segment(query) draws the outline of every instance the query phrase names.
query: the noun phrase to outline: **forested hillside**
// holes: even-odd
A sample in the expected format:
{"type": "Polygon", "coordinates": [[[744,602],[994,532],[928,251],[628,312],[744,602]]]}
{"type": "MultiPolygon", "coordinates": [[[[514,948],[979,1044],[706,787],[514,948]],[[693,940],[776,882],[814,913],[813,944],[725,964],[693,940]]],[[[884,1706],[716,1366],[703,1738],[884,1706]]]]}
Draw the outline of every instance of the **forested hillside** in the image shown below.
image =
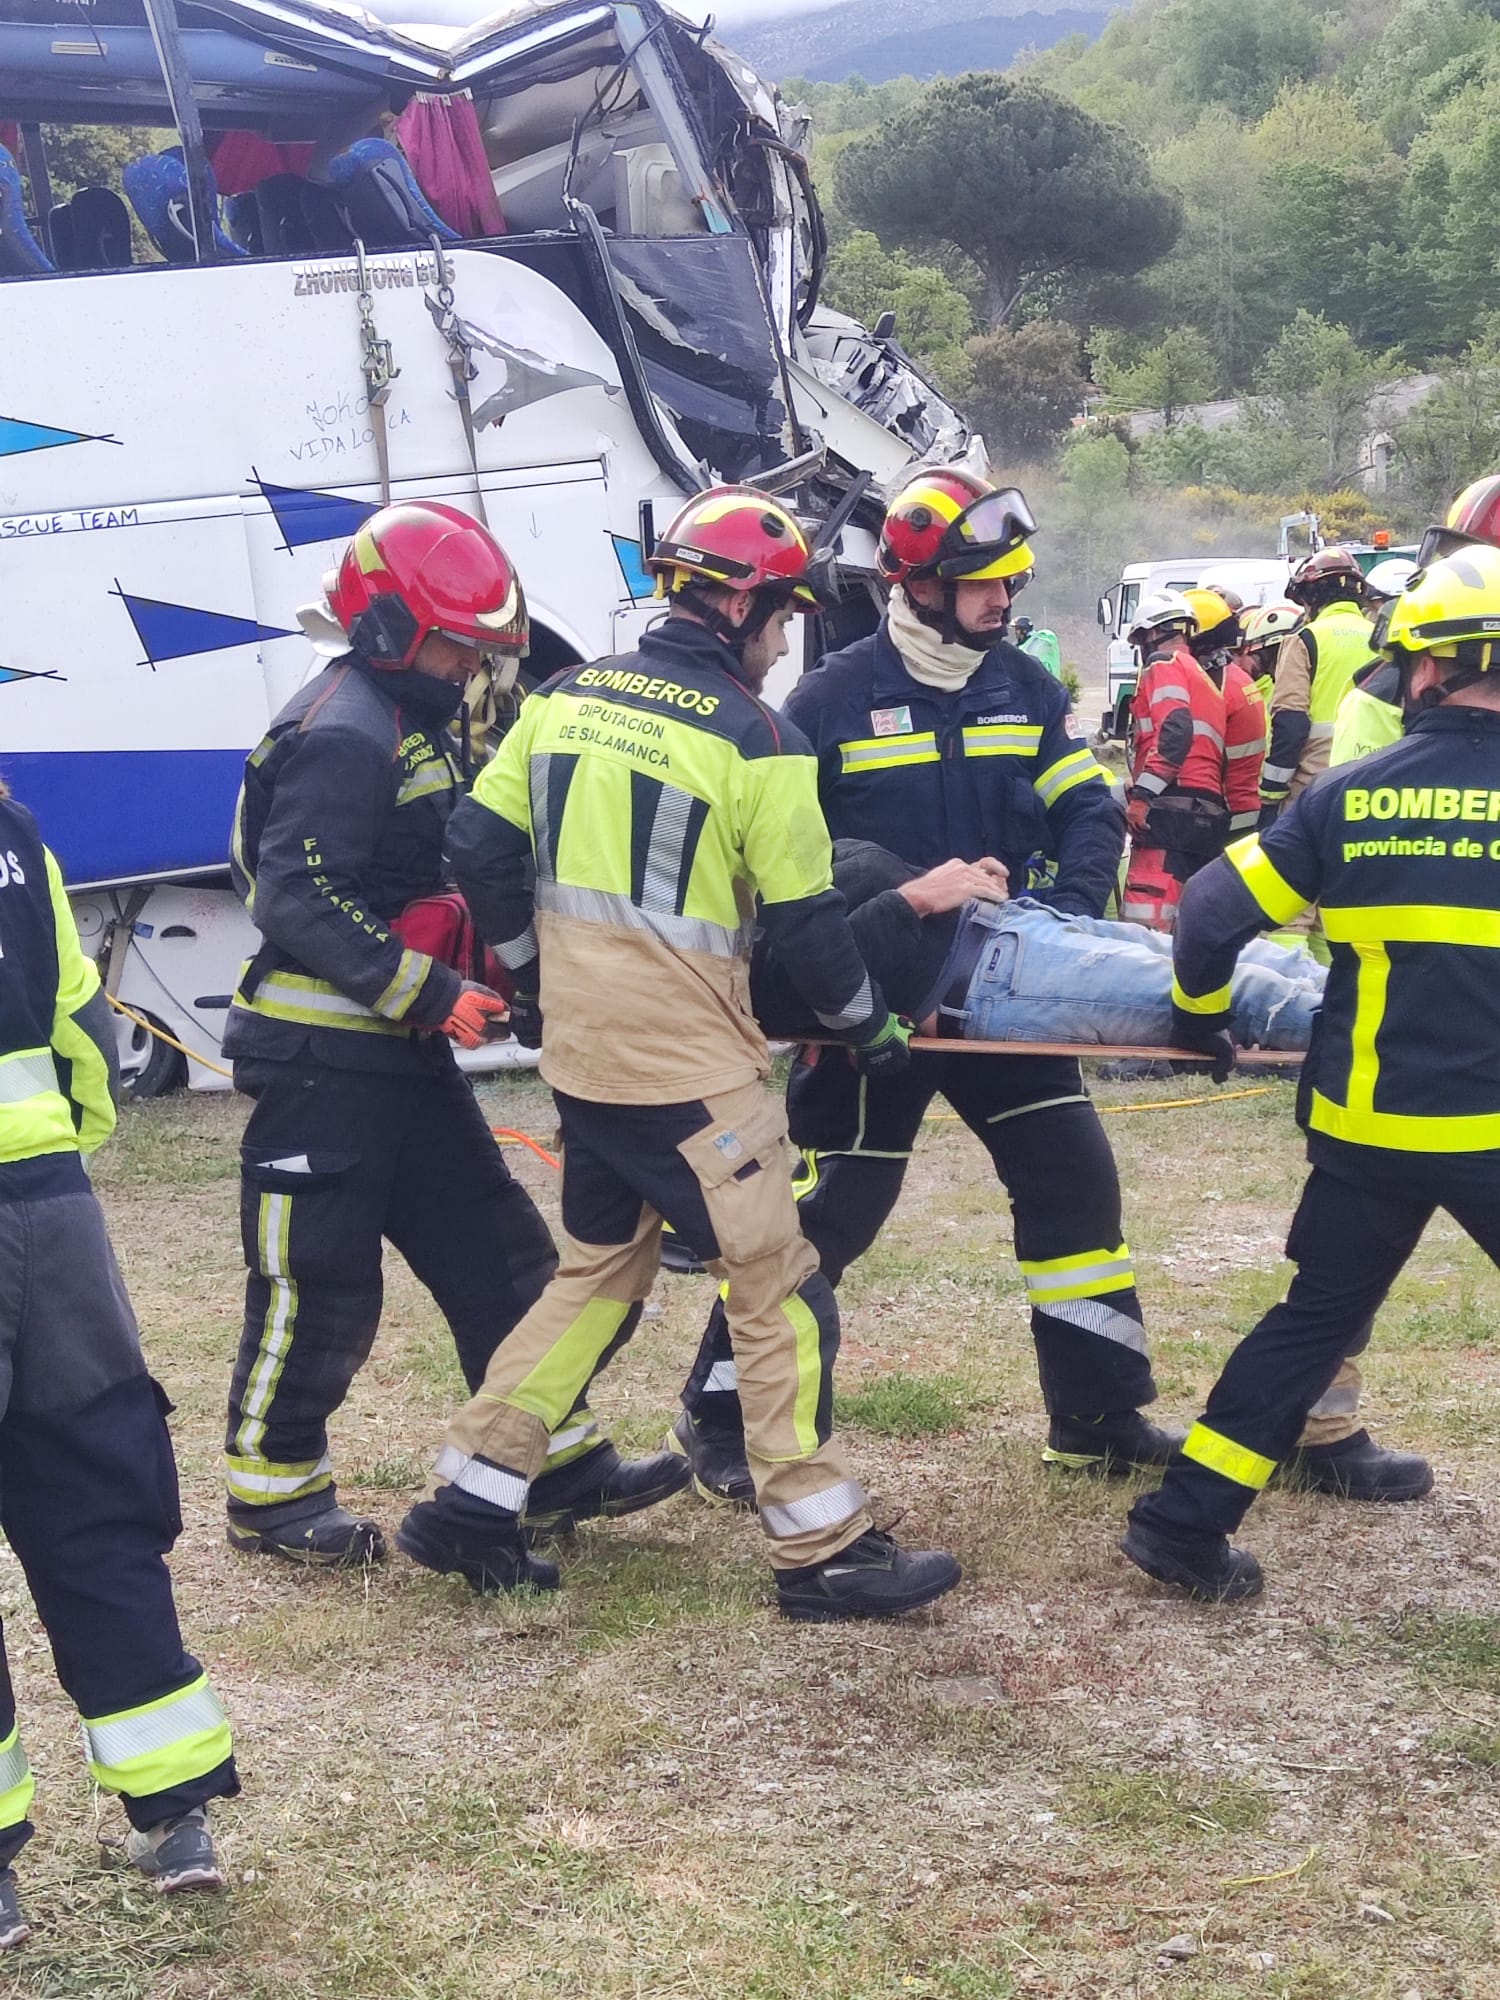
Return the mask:
{"type": "Polygon", "coordinates": [[[1199,520],[1264,525],[1307,493],[1355,525],[1417,523],[1500,450],[1500,5],[1468,0],[1139,0],[1090,43],[1080,35],[1019,60],[1004,76],[951,83],[787,84],[816,114],[816,164],[836,243],[829,297],[863,317],[882,301],[896,309],[899,333],[971,407],[1004,461],[1057,459],[1064,484],[1087,476],[1099,506],[1147,497],[1174,505],[1185,487],[1199,520]],[[1405,374],[1430,369],[1440,376],[1435,392],[1398,417],[1380,392],[1405,374]],[[1191,419],[1191,407],[1212,398],[1240,398],[1238,418],[1210,431],[1191,419]],[[1073,431],[1089,383],[1104,395],[1086,432],[1073,431]],[[1382,486],[1371,459],[1390,457],[1386,489],[1361,502],[1353,489],[1382,486]],[[1123,420],[1154,411],[1150,436],[1123,420]]]}

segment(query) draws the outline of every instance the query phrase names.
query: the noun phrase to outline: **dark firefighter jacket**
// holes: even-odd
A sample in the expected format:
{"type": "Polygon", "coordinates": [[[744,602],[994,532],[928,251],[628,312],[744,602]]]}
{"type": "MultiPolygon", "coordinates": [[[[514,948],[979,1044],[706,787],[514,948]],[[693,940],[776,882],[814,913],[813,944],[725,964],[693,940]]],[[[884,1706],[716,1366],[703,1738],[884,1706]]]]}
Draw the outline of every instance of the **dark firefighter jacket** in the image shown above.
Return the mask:
{"type": "Polygon", "coordinates": [[[1311,1159],[1331,1165],[1365,1147],[1406,1154],[1500,1154],[1500,713],[1450,704],[1413,720],[1403,741],[1320,776],[1269,830],[1235,843],[1185,888],[1174,937],[1175,1001],[1218,1026],[1227,1021],[1229,983],[1237,950],[1259,930],[1285,923],[1316,901],[1333,957],[1306,1090],[1311,1159]]]}
{"type": "Polygon", "coordinates": [[[830,656],[799,682],[786,703],[785,714],[810,741],[818,762],[818,792],[834,838],[871,840],[924,869],[954,857],[973,861],[990,855],[1007,865],[1013,895],[1029,892],[1063,911],[1099,917],[1114,886],[1125,839],[1123,810],[1085,740],[1064,688],[1021,650],[1002,640],[985,654],[971,679],[955,694],[936,690],[909,675],[883,621],[877,632],[830,656]]]}
{"type": "Polygon", "coordinates": [[[736,679],[734,656],[700,625],[673,617],[645,635],[636,653],[565,671],[527,699],[516,724],[450,825],[449,855],[478,927],[525,991],[539,983],[546,1030],[541,1072],[560,1091],[602,1103],[682,1103],[750,1082],[770,1069],[766,1043],[750,1009],[748,958],[757,920],[829,1033],[858,1041],[885,1020],[886,1006],[868,978],[831,877],[831,843],[817,803],[815,769],[805,741],[736,679]]]}
{"type": "Polygon", "coordinates": [[[349,657],[328,667],[287,704],[248,760],[235,815],[231,858],[234,883],[263,939],[233,999],[224,1046],[229,1056],[289,1059],[304,1049],[339,1067],[390,1070],[426,1068],[433,1059],[433,1038],[418,1034],[446,1020],[461,987],[458,972],[402,945],[385,927],[412,900],[442,889],[444,830],[462,786],[442,725],[457,709],[458,691],[425,675],[376,672],[349,657]]]}
{"type": "Polygon", "coordinates": [[[43,844],[33,817],[0,788],[0,1200],[33,1198],[87,1185],[78,1155],[99,1147],[115,1127],[115,1033],[94,966],[84,955],[56,861],[43,844]]]}

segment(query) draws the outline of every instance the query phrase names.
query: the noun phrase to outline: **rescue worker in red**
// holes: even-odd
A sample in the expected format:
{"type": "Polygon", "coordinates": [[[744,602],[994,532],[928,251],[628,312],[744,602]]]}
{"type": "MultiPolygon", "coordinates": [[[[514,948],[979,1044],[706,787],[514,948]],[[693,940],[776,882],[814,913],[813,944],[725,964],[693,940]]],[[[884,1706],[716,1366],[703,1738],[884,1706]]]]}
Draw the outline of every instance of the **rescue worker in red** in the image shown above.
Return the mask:
{"type": "Polygon", "coordinates": [[[1198,588],[1182,593],[1195,614],[1196,630],[1188,642],[1190,652],[1224,696],[1224,794],[1229,836],[1257,828],[1260,809],[1260,776],[1267,745],[1267,717],[1263,698],[1240,656],[1243,644],[1242,603],[1233,593],[1198,588]]]}
{"type": "MultiPolygon", "coordinates": [[[[1032,573],[1034,520],[1022,496],[958,466],[916,473],[889,503],[879,547],[878,566],[893,588],[879,630],[826,658],[794,688],[784,712],[814,749],[821,807],[836,840],[873,841],[920,870],[957,860],[1002,869],[1012,896],[1029,895],[1064,912],[1100,916],[1115,885],[1123,843],[1122,813],[1061,684],[1005,637],[1014,597],[1032,573]]],[[[1141,1413],[1156,1395],[1112,1152],[1075,1060],[1053,1057],[916,1054],[904,1075],[863,1077],[840,1050],[823,1049],[794,1065],[787,1098],[802,1223],[832,1284],[870,1246],[893,1208],[931,1100],[941,1094],[985,1147],[1010,1202],[1049,1427],[1044,1456],[1052,1465],[1094,1472],[1164,1464],[1179,1440],[1141,1413]]],[[[691,1460],[699,1489],[720,1499],[748,1499],[735,1363],[721,1309],[714,1311],[671,1443],[691,1460]]],[[[941,972],[931,1001],[945,1033],[959,1037],[976,946],[970,941],[941,972]]]]}
{"type": "Polygon", "coordinates": [[[1126,816],[1132,844],[1121,915],[1157,929],[1170,929],[1182,884],[1223,849],[1228,826],[1224,772],[1225,704],[1223,695],[1193,656],[1189,643],[1197,628],[1192,605],[1178,592],[1164,591],[1143,598],[1128,636],[1143,662],[1131,710],[1131,775],[1126,816]]]}
{"type": "MultiPolygon", "coordinates": [[[[325,1567],[378,1561],[385,1552],[380,1527],[338,1504],[326,1427],[374,1343],[381,1310],[382,1238],[397,1247],[444,1312],[468,1383],[480,1383],[494,1348],[542,1291],[557,1264],[550,1235],[525,1190],[511,1177],[451,1047],[477,1047],[507,1013],[501,995],[401,941],[400,912],[446,888],[442,853],[449,817],[465,790],[449,737],[468,683],[488,657],[497,684],[510,685],[529,642],[525,600],[510,560],[484,527],[453,507],[422,500],[385,508],[359,529],[306,624],[337,657],[286,705],[248,761],[233,828],[232,875],[263,940],[235,991],[225,1041],[237,1088],[255,1100],[242,1140],[242,1229],[248,1276],[243,1333],[230,1389],[226,1451],[229,1540],[234,1547],[325,1567]]],[[[601,1436],[581,1399],[556,1426],[532,1497],[533,1525],[565,1526],[586,1515],[630,1513],[679,1489],[686,1475],[667,1454],[627,1464],[601,1436]]]]}

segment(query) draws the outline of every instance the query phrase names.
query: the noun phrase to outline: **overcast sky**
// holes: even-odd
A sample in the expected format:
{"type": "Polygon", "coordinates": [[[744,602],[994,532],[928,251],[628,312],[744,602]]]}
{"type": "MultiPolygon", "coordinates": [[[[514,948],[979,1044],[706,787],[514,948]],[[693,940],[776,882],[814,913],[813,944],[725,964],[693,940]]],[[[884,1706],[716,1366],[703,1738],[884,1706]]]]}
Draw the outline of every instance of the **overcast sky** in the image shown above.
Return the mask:
{"type": "MultiPolygon", "coordinates": [[[[712,4],[710,0],[672,0],[679,10],[696,20],[711,12],[720,23],[726,26],[734,26],[750,20],[763,20],[806,10],[806,0],[773,0],[718,0],[718,4],[712,4]]],[[[833,0],[813,0],[814,6],[833,4],[833,0]]]]}

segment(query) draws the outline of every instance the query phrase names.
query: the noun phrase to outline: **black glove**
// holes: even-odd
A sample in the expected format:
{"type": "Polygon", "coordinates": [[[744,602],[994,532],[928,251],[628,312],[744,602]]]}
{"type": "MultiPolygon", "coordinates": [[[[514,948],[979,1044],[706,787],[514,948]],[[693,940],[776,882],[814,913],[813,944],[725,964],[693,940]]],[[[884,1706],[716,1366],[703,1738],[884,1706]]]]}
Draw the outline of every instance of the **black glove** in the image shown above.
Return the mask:
{"type": "Polygon", "coordinates": [[[1208,1075],[1216,1084],[1226,1082],[1236,1062],[1236,1048],[1225,1027],[1213,1025],[1210,1018],[1193,1014],[1173,1006],[1172,1046],[1202,1053],[1203,1062],[1173,1062],[1174,1073],[1208,1075]]]}
{"type": "Polygon", "coordinates": [[[514,1039],[523,1046],[532,1049],[541,1049],[543,1039],[543,1019],[538,995],[515,991],[510,1001],[509,1024],[514,1039]]]}
{"type": "Polygon", "coordinates": [[[1262,803],[1257,822],[1257,830],[1262,832],[1267,830],[1274,825],[1284,809],[1286,801],[1282,799],[1271,803],[1262,803]]]}
{"type": "Polygon", "coordinates": [[[855,1047],[856,1064],[861,1073],[873,1078],[893,1078],[900,1075],[909,1067],[912,1030],[893,1013],[889,1013],[869,1039],[855,1047]]]}

